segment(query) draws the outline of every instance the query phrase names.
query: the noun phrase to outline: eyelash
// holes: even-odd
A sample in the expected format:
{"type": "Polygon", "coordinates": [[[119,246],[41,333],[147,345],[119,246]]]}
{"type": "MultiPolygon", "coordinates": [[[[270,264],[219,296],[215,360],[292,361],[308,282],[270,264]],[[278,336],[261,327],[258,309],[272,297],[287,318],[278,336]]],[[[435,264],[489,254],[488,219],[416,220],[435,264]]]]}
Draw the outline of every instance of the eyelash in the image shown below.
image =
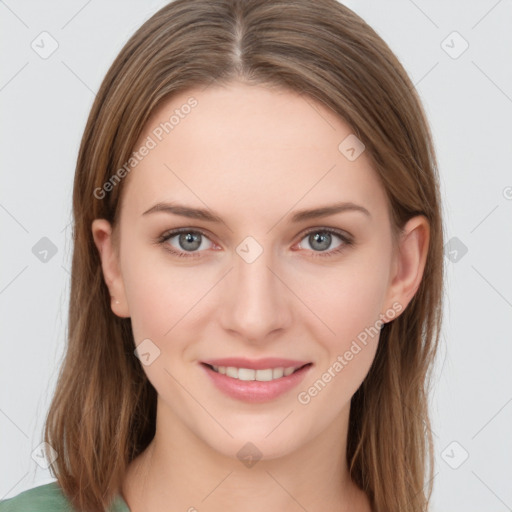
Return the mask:
{"type": "MultiPolygon", "coordinates": [[[[341,252],[348,247],[353,245],[354,243],[353,239],[342,232],[331,228],[314,228],[302,234],[300,241],[312,233],[327,233],[339,237],[343,243],[335,249],[328,251],[313,251],[313,257],[319,257],[326,258],[338,255],[341,252]]],[[[192,229],[188,228],[182,228],[166,232],[154,241],[158,244],[163,245],[165,249],[175,256],[189,258],[200,257],[200,251],[186,252],[180,252],[175,250],[168,244],[166,244],[167,241],[177,235],[184,233],[198,233],[209,239],[208,234],[197,228],[192,229]]]]}

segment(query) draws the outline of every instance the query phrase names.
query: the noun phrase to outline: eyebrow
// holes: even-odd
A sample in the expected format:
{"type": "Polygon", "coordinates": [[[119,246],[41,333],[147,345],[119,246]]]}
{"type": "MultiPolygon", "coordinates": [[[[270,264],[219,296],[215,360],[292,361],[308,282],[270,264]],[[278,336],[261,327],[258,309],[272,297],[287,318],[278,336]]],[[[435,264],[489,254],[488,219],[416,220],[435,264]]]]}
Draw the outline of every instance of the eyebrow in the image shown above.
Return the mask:
{"type": "MultiPolygon", "coordinates": [[[[360,212],[371,218],[371,214],[367,209],[360,205],[355,204],[351,202],[343,202],[311,209],[306,209],[295,212],[291,219],[292,222],[296,223],[321,217],[324,217],[344,212],[353,211],[360,212]]],[[[145,215],[158,212],[162,212],[205,221],[217,223],[223,223],[221,218],[207,209],[197,208],[193,208],[178,204],[165,203],[159,202],[142,214],[145,215]]]]}

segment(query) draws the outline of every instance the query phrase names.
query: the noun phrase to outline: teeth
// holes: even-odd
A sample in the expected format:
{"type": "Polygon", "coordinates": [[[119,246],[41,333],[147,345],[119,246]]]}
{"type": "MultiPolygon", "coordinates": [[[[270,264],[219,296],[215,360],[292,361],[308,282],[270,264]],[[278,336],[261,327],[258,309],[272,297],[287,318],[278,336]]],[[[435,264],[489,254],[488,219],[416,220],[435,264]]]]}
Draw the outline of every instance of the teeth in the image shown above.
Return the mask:
{"type": "Polygon", "coordinates": [[[259,381],[269,381],[273,380],[273,369],[264,369],[260,370],[255,371],[255,379],[259,381]]]}
{"type": "Polygon", "coordinates": [[[292,367],[282,367],[256,370],[252,369],[220,366],[213,366],[214,371],[232,378],[244,381],[259,381],[266,382],[281,378],[284,376],[289,376],[298,368],[292,367]]]}
{"type": "Polygon", "coordinates": [[[251,369],[240,368],[239,370],[238,368],[238,379],[241,380],[246,381],[250,381],[255,380],[256,372],[255,370],[251,369]]]}
{"type": "Polygon", "coordinates": [[[226,374],[229,378],[230,377],[238,379],[238,368],[234,367],[227,367],[226,370],[226,374]]]}
{"type": "Polygon", "coordinates": [[[284,373],[284,368],[275,368],[271,371],[273,371],[273,376],[272,374],[273,379],[283,377],[284,373]]]}

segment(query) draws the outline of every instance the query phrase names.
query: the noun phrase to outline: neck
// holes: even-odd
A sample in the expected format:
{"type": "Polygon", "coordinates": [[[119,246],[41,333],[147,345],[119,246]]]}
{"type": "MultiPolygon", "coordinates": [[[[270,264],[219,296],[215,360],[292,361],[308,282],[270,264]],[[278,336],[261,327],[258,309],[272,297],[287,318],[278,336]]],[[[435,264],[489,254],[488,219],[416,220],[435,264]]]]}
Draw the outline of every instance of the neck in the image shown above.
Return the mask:
{"type": "Polygon", "coordinates": [[[158,512],[172,510],[222,512],[233,510],[239,512],[297,510],[312,512],[323,510],[370,512],[368,498],[350,479],[345,456],[349,409],[342,417],[331,423],[329,430],[310,440],[294,452],[278,458],[248,462],[220,454],[202,441],[189,429],[159,407],[155,437],[145,451],[129,465],[122,492],[131,512],[153,511],[158,512]]]}

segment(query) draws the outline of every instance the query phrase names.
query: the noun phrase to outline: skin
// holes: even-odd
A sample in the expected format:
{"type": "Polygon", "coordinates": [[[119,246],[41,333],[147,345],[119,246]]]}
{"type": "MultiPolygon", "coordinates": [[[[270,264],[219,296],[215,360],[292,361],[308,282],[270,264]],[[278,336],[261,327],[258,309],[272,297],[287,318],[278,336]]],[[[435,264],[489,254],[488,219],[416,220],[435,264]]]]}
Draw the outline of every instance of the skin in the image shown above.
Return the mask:
{"type": "Polygon", "coordinates": [[[146,451],[130,464],[121,492],[132,512],[180,510],[220,511],[371,510],[367,497],[350,479],[345,458],[350,400],[366,376],[377,350],[378,334],[306,405],[298,402],[297,394],[307,389],[349,349],[353,340],[397,303],[403,311],[418,289],[425,265],[429,231],[428,221],[420,215],[408,221],[398,244],[394,246],[386,196],[366,152],[351,162],[337,149],[341,141],[354,130],[327,108],[292,91],[234,83],[183,92],[155,110],[140,139],[141,143],[192,95],[199,103],[132,171],[124,185],[117,239],[106,219],[95,219],[92,230],[112,299],[112,312],[121,317],[131,317],[135,346],[148,337],[161,353],[150,365],[142,367],[158,393],[156,436],[146,451]],[[257,359],[272,355],[314,362],[305,380],[296,388],[271,401],[254,405],[228,397],[215,388],[199,364],[204,359],[233,356],[257,359]],[[142,215],[156,203],[173,201],[192,207],[208,208],[224,220],[218,224],[161,212],[142,215]],[[195,250],[179,244],[178,235],[162,244],[154,243],[163,233],[176,228],[200,228],[208,234],[193,257],[172,256],[165,245],[189,255],[195,250]],[[354,210],[292,224],[291,217],[296,211],[345,201],[366,207],[370,216],[354,210]],[[334,234],[326,249],[318,248],[307,232],[328,227],[351,235],[355,244],[347,245],[334,234]],[[247,263],[235,250],[248,235],[254,238],[264,251],[253,263],[247,263]],[[250,440],[262,452],[262,459],[248,469],[235,454],[250,440]],[[327,258],[320,256],[341,246],[344,250],[327,258]]]}

